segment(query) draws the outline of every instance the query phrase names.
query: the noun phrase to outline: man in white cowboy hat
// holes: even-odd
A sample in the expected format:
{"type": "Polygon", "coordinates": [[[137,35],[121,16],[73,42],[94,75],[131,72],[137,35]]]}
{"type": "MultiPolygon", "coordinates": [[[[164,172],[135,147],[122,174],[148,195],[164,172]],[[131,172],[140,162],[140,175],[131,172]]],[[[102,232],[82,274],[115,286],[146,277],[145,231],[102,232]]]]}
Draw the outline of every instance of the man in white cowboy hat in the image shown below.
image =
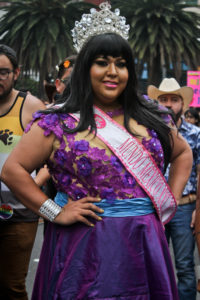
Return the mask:
{"type": "MultiPolygon", "coordinates": [[[[194,255],[195,241],[193,233],[195,210],[195,206],[197,190],[197,172],[200,171],[200,128],[186,122],[182,117],[183,112],[189,105],[193,96],[193,89],[187,86],[181,87],[174,78],[164,78],[158,88],[152,85],[148,86],[147,92],[149,97],[152,99],[158,100],[160,104],[172,110],[174,113],[178,130],[181,134],[188,142],[193,152],[193,165],[191,175],[186,185],[176,213],[172,220],[166,225],[166,235],[168,242],[171,237],[174,252],[178,281],[178,288],[180,300],[196,300],[196,281],[194,265],[194,255]]],[[[164,176],[168,177],[169,168],[164,176]]]]}

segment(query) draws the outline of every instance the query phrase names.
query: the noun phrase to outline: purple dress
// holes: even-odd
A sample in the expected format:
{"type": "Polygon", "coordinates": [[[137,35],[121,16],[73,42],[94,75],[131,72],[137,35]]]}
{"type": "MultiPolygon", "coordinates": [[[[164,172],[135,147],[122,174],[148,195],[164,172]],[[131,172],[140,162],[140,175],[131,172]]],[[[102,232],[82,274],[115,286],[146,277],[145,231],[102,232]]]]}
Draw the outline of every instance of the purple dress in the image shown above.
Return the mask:
{"type": "MultiPolygon", "coordinates": [[[[123,217],[103,217],[103,221],[95,222],[95,227],[89,227],[81,223],[77,223],[70,226],[62,226],[50,223],[46,232],[34,285],[32,300],[58,300],[105,299],[114,300],[118,299],[129,300],[176,300],[178,297],[172,264],[167,243],[162,225],[155,212],[146,215],[123,217]]],[[[43,129],[46,136],[53,132],[56,137],[53,147],[53,152],[48,162],[49,169],[58,191],[66,193],[75,201],[87,196],[100,197],[111,202],[117,199],[145,198],[147,195],[108,147],[98,138],[88,135],[88,131],[70,134],[63,131],[63,121],[70,128],[75,128],[75,121],[71,116],[64,114],[53,114],[45,115],[37,112],[33,120],[39,120],[38,125],[43,129]]],[[[164,168],[163,151],[155,131],[143,128],[146,136],[140,140],[151,154],[160,169],[164,168]]]]}

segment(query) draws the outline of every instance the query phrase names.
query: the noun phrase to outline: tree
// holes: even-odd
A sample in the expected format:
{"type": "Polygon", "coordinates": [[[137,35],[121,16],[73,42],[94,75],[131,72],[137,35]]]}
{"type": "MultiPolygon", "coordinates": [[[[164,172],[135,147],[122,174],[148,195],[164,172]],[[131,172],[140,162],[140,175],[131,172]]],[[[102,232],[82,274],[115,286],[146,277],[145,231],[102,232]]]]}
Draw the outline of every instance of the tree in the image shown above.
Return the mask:
{"type": "Polygon", "coordinates": [[[70,32],[74,25],[75,20],[79,20],[83,12],[87,11],[92,5],[84,2],[85,1],[61,0],[11,0],[6,2],[10,4],[3,7],[4,13],[0,20],[0,43],[6,44],[15,49],[18,55],[21,66],[22,72],[27,74],[30,72],[34,72],[38,76],[39,74],[39,96],[43,97],[44,93],[43,86],[43,81],[49,73],[54,73],[55,67],[61,60],[73,52],[72,40],[70,32]]]}
{"type": "Polygon", "coordinates": [[[166,0],[139,0],[129,0],[126,6],[124,0],[113,0],[111,2],[112,6],[120,8],[121,14],[127,18],[127,21],[131,26],[129,39],[139,66],[141,61],[142,64],[147,63],[148,73],[148,82],[152,84],[158,85],[163,77],[165,77],[171,63],[173,67],[175,76],[179,82],[180,80],[182,70],[181,65],[184,61],[191,69],[195,70],[199,64],[200,58],[200,29],[200,14],[184,10],[190,6],[182,1],[166,0]]]}

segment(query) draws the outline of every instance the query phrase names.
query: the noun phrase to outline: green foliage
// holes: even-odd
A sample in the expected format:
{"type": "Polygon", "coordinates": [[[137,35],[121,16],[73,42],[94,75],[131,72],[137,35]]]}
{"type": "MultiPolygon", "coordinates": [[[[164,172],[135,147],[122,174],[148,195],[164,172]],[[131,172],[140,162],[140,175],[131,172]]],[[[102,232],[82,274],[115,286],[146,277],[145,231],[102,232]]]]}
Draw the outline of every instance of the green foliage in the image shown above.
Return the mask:
{"type": "Polygon", "coordinates": [[[23,72],[29,72],[30,69],[40,75],[40,87],[42,87],[42,82],[49,73],[53,73],[57,64],[64,58],[74,52],[71,35],[70,32],[74,25],[75,20],[80,19],[83,12],[87,12],[92,5],[82,1],[76,2],[69,0],[11,0],[6,2],[10,4],[3,7],[4,13],[0,20],[0,42],[8,45],[16,50],[23,72]]]}
{"type": "Polygon", "coordinates": [[[38,81],[32,79],[28,76],[23,76],[21,74],[17,81],[15,85],[15,88],[18,90],[24,91],[28,91],[35,96],[39,97],[38,82],[38,81]]]}
{"type": "Polygon", "coordinates": [[[149,1],[143,0],[130,0],[126,1],[122,0],[112,0],[111,2],[112,6],[120,8],[121,14],[127,18],[127,23],[131,25],[129,41],[133,49],[134,54],[137,59],[147,63],[149,74],[149,82],[154,83],[156,80],[156,74],[161,82],[162,71],[163,67],[168,68],[171,63],[173,65],[175,76],[179,79],[181,75],[181,63],[184,62],[192,69],[196,69],[200,63],[200,14],[199,14],[186,10],[190,5],[186,4],[182,1],[166,0],[153,0],[149,1]],[[160,68],[160,72],[158,75],[154,72],[160,68]]]}
{"type": "MultiPolygon", "coordinates": [[[[140,69],[142,63],[147,63],[149,75],[149,82],[157,84],[156,80],[161,81],[162,71],[165,68],[169,69],[169,65],[173,65],[175,76],[179,81],[181,74],[181,63],[184,62],[192,69],[196,69],[199,64],[200,58],[200,39],[200,15],[185,10],[189,5],[183,1],[165,0],[111,0],[112,8],[120,8],[121,12],[127,19],[127,23],[131,25],[130,36],[129,40],[140,69]]],[[[79,20],[83,12],[87,13],[92,5],[83,1],[63,0],[10,0],[8,5],[3,8],[5,13],[0,20],[0,43],[4,43],[14,48],[17,52],[23,73],[28,74],[30,70],[40,74],[40,94],[44,79],[49,73],[54,74],[56,65],[65,57],[73,53],[72,39],[70,32],[74,25],[75,20],[79,20]]]]}

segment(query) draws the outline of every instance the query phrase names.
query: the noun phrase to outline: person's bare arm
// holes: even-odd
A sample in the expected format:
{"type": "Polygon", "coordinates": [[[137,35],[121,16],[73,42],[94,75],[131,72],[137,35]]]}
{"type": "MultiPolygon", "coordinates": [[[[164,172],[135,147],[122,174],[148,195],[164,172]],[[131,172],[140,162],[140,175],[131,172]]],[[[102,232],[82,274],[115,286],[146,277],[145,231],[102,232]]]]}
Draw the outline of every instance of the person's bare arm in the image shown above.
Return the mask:
{"type": "Polygon", "coordinates": [[[52,151],[52,146],[54,138],[53,134],[47,137],[44,136],[43,131],[37,124],[34,124],[29,132],[24,134],[19,142],[13,150],[6,161],[2,169],[2,173],[1,175],[2,179],[15,194],[18,199],[28,207],[36,212],[38,207],[47,197],[40,189],[34,181],[34,180],[30,175],[33,170],[37,169],[42,166],[45,161],[50,155],[52,151]]]}
{"type": "Polygon", "coordinates": [[[37,174],[35,178],[34,176],[34,180],[39,187],[42,187],[51,177],[51,176],[48,170],[47,165],[46,165],[40,169],[37,174]]]}
{"type": "MultiPolygon", "coordinates": [[[[46,107],[42,101],[31,94],[28,93],[25,100],[24,105],[22,112],[22,124],[24,128],[25,129],[28,124],[32,119],[33,113],[39,110],[47,109],[46,108],[46,107]]],[[[34,180],[40,188],[50,177],[50,175],[47,168],[41,168],[34,179],[34,180]]]]}
{"type": "Polygon", "coordinates": [[[178,203],[182,195],[182,193],[191,173],[193,158],[192,151],[189,145],[183,137],[179,134],[178,135],[176,129],[172,129],[171,134],[172,132],[174,147],[173,145],[173,150],[170,163],[171,164],[170,169],[168,183],[174,196],[178,203]]]}
{"type": "Polygon", "coordinates": [[[22,124],[24,129],[25,129],[28,123],[32,120],[33,114],[35,112],[39,110],[43,110],[47,108],[46,107],[42,101],[34,96],[30,94],[27,94],[26,98],[24,102],[22,113],[22,124]]]}
{"type": "MultiPolygon", "coordinates": [[[[55,137],[52,133],[49,137],[44,136],[43,131],[37,124],[33,124],[31,130],[27,133],[23,135],[20,141],[10,155],[4,165],[1,174],[1,180],[4,182],[23,204],[38,214],[41,206],[47,199],[47,197],[41,190],[30,175],[32,171],[40,167],[47,159],[51,155],[53,142],[55,137]]],[[[101,219],[95,212],[102,213],[102,210],[92,203],[101,200],[93,197],[86,197],[78,201],[69,200],[68,204],[66,204],[60,214],[55,218],[55,222],[60,224],[67,225],[77,222],[82,222],[90,226],[94,226],[86,217],[91,217],[97,220],[101,219]]]]}

